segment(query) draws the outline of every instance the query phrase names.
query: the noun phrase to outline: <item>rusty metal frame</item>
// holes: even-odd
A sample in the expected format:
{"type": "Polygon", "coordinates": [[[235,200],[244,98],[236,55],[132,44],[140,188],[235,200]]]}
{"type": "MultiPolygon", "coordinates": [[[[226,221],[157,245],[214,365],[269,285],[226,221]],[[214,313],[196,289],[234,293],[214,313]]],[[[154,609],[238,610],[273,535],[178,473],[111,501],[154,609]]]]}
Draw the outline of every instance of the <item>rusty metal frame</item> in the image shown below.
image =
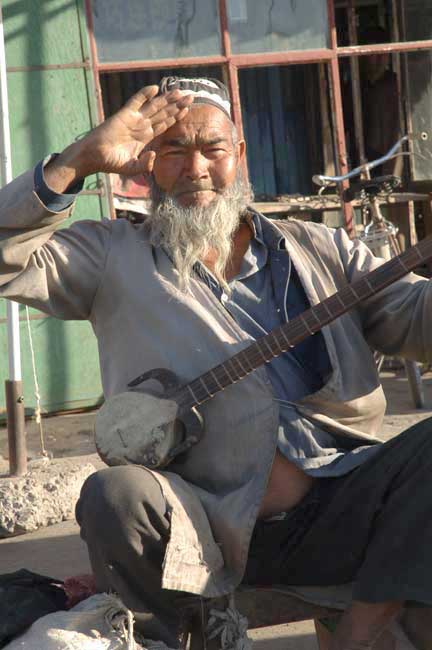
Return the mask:
{"type": "MultiPolygon", "coordinates": [[[[96,42],[94,35],[93,17],[91,7],[91,0],[84,0],[87,27],[90,51],[90,56],[94,87],[95,91],[97,106],[98,121],[101,122],[105,119],[100,80],[99,63],[96,42]]],[[[110,178],[109,174],[105,174],[105,179],[107,190],[107,195],[111,217],[113,220],[116,216],[114,205],[113,195],[110,178]]]]}
{"type": "MultiPolygon", "coordinates": [[[[168,58],[164,59],[140,60],[103,63],[97,63],[97,70],[101,73],[120,72],[125,71],[158,69],[163,68],[177,68],[215,65],[227,63],[227,57],[220,55],[197,57],[187,57],[179,59],[172,59],[168,58]]],[[[86,0],[87,5],[91,0],[86,0]]]]}
{"type": "MultiPolygon", "coordinates": [[[[336,155],[336,163],[338,174],[342,175],[348,173],[347,154],[342,101],[342,96],[339,65],[334,0],[327,0],[329,39],[332,53],[332,57],[329,63],[330,94],[332,110],[334,118],[334,131],[336,155]]],[[[354,236],[354,212],[351,204],[341,201],[344,220],[347,231],[350,236],[354,236]]],[[[350,183],[346,181],[339,186],[340,196],[350,183]]]]}
{"type": "Polygon", "coordinates": [[[87,58],[83,61],[60,64],[46,64],[36,65],[14,66],[7,66],[7,72],[23,72],[44,71],[49,70],[72,69],[90,69],[90,62],[87,58]]]}
{"type": "MultiPolygon", "coordinates": [[[[215,55],[203,57],[190,57],[179,59],[172,59],[166,58],[162,59],[142,60],[119,62],[98,63],[98,70],[105,73],[129,70],[146,70],[162,68],[206,66],[220,64],[232,64],[239,68],[244,67],[252,67],[285,64],[283,65],[295,64],[314,63],[331,60],[332,54],[331,49],[322,48],[322,49],[281,52],[275,52],[243,54],[215,55]]],[[[222,4],[226,0],[218,0],[222,4]]]]}
{"type": "MultiPolygon", "coordinates": [[[[232,60],[232,56],[231,43],[228,25],[228,17],[226,0],[219,0],[220,23],[222,42],[223,53],[227,60],[225,64],[227,75],[228,86],[231,99],[233,120],[237,130],[239,138],[241,141],[244,137],[242,116],[241,111],[240,92],[238,74],[238,66],[232,60]]],[[[249,180],[249,174],[246,159],[243,159],[243,174],[246,180],[249,180]]]]}
{"type": "Polygon", "coordinates": [[[91,0],[84,0],[87,26],[91,58],[91,66],[93,74],[97,104],[98,112],[98,118],[101,123],[104,119],[104,112],[99,74],[100,68],[98,57],[96,42],[94,35],[93,17],[91,7],[91,0]]]}
{"type": "Polygon", "coordinates": [[[341,47],[338,48],[337,53],[339,57],[350,56],[366,56],[372,54],[389,53],[389,54],[401,52],[402,53],[419,51],[432,49],[432,40],[426,40],[422,41],[412,41],[392,43],[362,45],[341,47]]]}
{"type": "MultiPolygon", "coordinates": [[[[350,57],[353,110],[355,138],[359,161],[362,165],[366,162],[365,151],[364,131],[363,126],[363,114],[359,59],[358,57],[350,57]]],[[[348,20],[349,43],[354,46],[358,45],[355,0],[348,0],[347,14],[348,20]]]]}
{"type": "MultiPolygon", "coordinates": [[[[217,65],[224,66],[233,105],[233,118],[241,138],[243,132],[238,75],[240,68],[279,65],[293,65],[317,63],[325,63],[328,67],[331,105],[334,119],[334,136],[337,168],[340,173],[347,172],[347,158],[339,67],[339,58],[365,56],[376,53],[384,53],[411,52],[432,49],[432,40],[401,42],[371,45],[353,45],[340,48],[337,43],[334,0],[327,0],[329,47],[312,50],[301,50],[278,52],[239,54],[232,54],[228,25],[227,0],[218,0],[222,46],[222,54],[203,57],[191,57],[180,59],[139,60],[126,62],[99,62],[93,30],[93,23],[91,7],[91,0],[84,0],[86,9],[87,20],[92,58],[91,65],[93,72],[99,111],[99,119],[103,119],[103,109],[99,77],[100,73],[111,73],[125,71],[217,65]]],[[[343,207],[346,228],[351,235],[354,229],[352,207],[348,204],[343,207]]]]}

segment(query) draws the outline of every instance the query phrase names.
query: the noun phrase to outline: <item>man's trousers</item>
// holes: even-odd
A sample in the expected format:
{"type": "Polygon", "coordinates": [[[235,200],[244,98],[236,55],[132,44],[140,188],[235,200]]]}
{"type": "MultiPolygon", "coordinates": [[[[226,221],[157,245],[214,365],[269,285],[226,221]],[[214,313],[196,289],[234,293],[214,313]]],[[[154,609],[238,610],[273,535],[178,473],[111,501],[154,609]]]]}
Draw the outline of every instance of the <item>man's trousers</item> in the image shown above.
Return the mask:
{"type": "MultiPolygon", "coordinates": [[[[257,521],[253,534],[243,583],[265,585],[334,585],[354,582],[353,599],[367,602],[400,601],[432,605],[432,418],[418,424],[382,445],[377,453],[362,465],[343,477],[318,479],[309,494],[283,518],[257,521]]],[[[81,535],[88,545],[90,559],[99,591],[116,591],[123,601],[135,614],[138,630],[148,638],[160,639],[175,647],[181,623],[179,606],[187,594],[161,589],[162,562],[170,531],[170,516],[159,485],[151,474],[136,466],[121,466],[102,470],[87,478],[77,505],[77,519],[81,527],[81,535]]]]}

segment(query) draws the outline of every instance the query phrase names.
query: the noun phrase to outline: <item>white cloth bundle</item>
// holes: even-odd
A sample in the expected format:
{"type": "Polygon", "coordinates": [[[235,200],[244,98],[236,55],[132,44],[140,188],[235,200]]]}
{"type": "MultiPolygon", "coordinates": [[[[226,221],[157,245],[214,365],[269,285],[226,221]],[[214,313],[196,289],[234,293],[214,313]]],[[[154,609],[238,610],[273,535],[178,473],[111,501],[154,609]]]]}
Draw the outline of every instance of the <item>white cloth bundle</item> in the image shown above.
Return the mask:
{"type": "Polygon", "coordinates": [[[133,635],[133,618],[131,613],[116,596],[105,594],[98,594],[83,601],[68,611],[59,611],[45,616],[36,621],[29,629],[6,646],[5,650],[142,650],[142,646],[135,643],[133,635]]]}

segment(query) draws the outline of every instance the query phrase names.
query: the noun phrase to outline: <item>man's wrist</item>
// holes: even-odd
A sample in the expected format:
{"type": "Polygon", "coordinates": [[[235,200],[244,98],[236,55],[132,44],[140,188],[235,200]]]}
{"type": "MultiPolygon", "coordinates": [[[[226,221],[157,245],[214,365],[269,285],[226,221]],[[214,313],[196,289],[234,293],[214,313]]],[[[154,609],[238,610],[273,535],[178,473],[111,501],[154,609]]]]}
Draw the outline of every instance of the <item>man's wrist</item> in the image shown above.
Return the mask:
{"type": "Polygon", "coordinates": [[[83,187],[83,179],[68,187],[68,192],[59,193],[53,190],[47,185],[45,178],[45,166],[56,159],[59,154],[54,154],[42,160],[36,166],[34,172],[34,190],[40,200],[49,211],[54,212],[62,212],[68,209],[74,202],[77,196],[83,187]]]}
{"type": "Polygon", "coordinates": [[[48,162],[44,169],[44,179],[49,189],[61,195],[77,183],[81,181],[87,176],[97,171],[92,169],[89,163],[89,158],[79,141],[67,147],[64,151],[48,162]]]}

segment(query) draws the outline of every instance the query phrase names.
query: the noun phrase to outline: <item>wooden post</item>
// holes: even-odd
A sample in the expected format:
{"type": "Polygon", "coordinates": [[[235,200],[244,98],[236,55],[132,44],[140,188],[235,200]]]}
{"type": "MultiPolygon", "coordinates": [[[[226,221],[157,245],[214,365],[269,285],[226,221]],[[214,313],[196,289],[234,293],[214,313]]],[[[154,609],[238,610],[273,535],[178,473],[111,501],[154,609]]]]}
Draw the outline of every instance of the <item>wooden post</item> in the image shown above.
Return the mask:
{"type": "MultiPolygon", "coordinates": [[[[339,174],[343,175],[348,172],[346,145],[344,127],[341,86],[340,81],[339,64],[337,52],[338,48],[337,41],[334,0],[327,0],[327,4],[329,23],[329,33],[330,45],[332,52],[332,57],[329,64],[329,74],[331,103],[334,119],[335,139],[337,155],[337,168],[339,174]]],[[[346,229],[351,238],[355,236],[354,219],[354,213],[351,204],[342,201],[342,193],[349,185],[348,181],[344,181],[339,188],[342,204],[342,208],[346,229]]]]}

